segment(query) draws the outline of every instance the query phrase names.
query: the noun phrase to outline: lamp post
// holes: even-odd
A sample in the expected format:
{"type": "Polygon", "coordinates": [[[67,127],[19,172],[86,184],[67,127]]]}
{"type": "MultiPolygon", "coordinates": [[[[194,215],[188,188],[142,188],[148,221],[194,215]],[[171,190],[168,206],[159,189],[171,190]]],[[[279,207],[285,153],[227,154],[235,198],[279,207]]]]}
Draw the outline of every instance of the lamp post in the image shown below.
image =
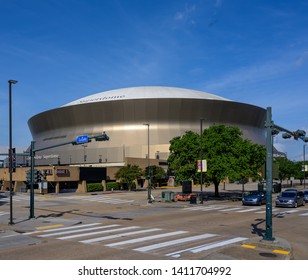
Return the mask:
{"type": "Polygon", "coordinates": [[[83,157],[84,167],[86,165],[87,157],[86,153],[86,149],[87,145],[82,145],[82,146],[84,149],[83,157]]]}
{"type": "Polygon", "coordinates": [[[299,129],[293,132],[277,125],[273,122],[272,117],[272,108],[267,106],[265,126],[266,130],[266,223],[265,234],[263,238],[265,240],[272,241],[276,238],[273,237],[272,220],[272,178],[273,156],[273,136],[283,131],[284,132],[282,136],[283,139],[288,139],[292,137],[296,140],[300,139],[304,141],[304,142],[308,142],[308,138],[304,136],[307,134],[304,130],[299,129]]]}
{"type": "Polygon", "coordinates": [[[143,124],[147,126],[147,142],[148,150],[147,161],[148,175],[147,173],[148,179],[148,203],[152,203],[151,192],[151,184],[150,167],[150,132],[150,124],[148,123],[143,124]]]}
{"type": "Polygon", "coordinates": [[[200,175],[200,188],[201,194],[200,201],[201,199],[200,203],[203,204],[203,161],[202,163],[203,157],[202,140],[203,132],[203,128],[202,126],[204,118],[200,118],[200,170],[201,174],[200,175]]]}
{"type": "Polygon", "coordinates": [[[10,184],[9,189],[10,187],[10,219],[9,223],[10,225],[14,224],[13,221],[13,191],[12,180],[13,166],[12,149],[13,151],[12,144],[12,84],[16,84],[18,82],[15,80],[10,80],[8,81],[9,85],[9,170],[10,184]]]}
{"type": "Polygon", "coordinates": [[[274,240],[272,233],[272,170],[273,148],[273,135],[272,137],[274,127],[274,123],[272,120],[272,112],[271,107],[268,107],[267,110],[265,128],[266,126],[266,224],[264,240],[266,240],[270,241],[274,240]]]}

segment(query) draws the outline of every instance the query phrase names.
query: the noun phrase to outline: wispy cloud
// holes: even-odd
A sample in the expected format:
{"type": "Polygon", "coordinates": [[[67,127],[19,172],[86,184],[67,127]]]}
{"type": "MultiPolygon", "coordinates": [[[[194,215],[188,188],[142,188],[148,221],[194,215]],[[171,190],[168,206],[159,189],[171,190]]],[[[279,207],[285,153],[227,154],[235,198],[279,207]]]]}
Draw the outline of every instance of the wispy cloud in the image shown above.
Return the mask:
{"type": "Polygon", "coordinates": [[[294,70],[299,67],[305,64],[308,60],[308,51],[304,51],[299,53],[289,53],[288,55],[284,54],[276,58],[269,61],[268,60],[232,70],[217,79],[209,82],[205,86],[211,90],[216,90],[230,86],[233,86],[240,83],[241,84],[257,83],[261,81],[269,80],[280,76],[294,70]]]}
{"type": "Polygon", "coordinates": [[[301,66],[307,63],[308,59],[308,51],[305,51],[301,53],[295,63],[297,66],[301,66]]]}
{"type": "Polygon", "coordinates": [[[174,17],[175,22],[178,23],[186,24],[190,24],[192,25],[196,23],[195,19],[194,18],[194,13],[196,10],[196,6],[195,4],[193,5],[186,5],[184,9],[176,12],[175,16],[174,17]]]}

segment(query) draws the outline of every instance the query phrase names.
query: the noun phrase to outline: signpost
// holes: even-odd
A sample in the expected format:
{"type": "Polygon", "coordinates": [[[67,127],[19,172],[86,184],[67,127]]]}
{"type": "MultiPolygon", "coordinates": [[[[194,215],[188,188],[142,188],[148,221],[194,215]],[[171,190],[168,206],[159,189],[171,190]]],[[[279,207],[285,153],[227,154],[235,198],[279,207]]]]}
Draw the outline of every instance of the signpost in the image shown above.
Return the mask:
{"type": "Polygon", "coordinates": [[[104,132],[102,134],[96,135],[90,137],[87,135],[81,135],[76,137],[75,141],[71,142],[72,141],[68,142],[61,143],[51,146],[40,148],[35,149],[34,145],[35,145],[34,141],[31,142],[30,156],[31,158],[30,179],[31,177],[30,190],[30,214],[29,219],[36,217],[34,215],[34,161],[35,153],[39,151],[47,150],[53,148],[71,144],[76,145],[78,145],[86,143],[91,142],[91,139],[95,139],[97,141],[107,141],[109,140],[109,136],[104,132]]]}
{"type": "Polygon", "coordinates": [[[89,138],[88,135],[79,135],[81,136],[77,136],[75,141],[77,145],[87,143],[89,142],[89,138]]]}

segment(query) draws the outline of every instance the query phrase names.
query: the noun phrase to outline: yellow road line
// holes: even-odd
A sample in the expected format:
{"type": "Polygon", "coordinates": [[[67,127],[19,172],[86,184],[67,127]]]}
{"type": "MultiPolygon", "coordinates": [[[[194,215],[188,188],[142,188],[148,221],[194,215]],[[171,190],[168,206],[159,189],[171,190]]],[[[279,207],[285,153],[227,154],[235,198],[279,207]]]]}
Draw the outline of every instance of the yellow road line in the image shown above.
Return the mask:
{"type": "Polygon", "coordinates": [[[254,245],[244,244],[240,245],[245,248],[254,249],[257,247],[254,245]]]}
{"type": "Polygon", "coordinates": [[[36,230],[41,230],[55,228],[60,227],[65,225],[62,224],[53,224],[55,225],[50,225],[46,226],[36,227],[36,230]]]}
{"type": "Polygon", "coordinates": [[[287,255],[291,252],[284,250],[280,250],[276,249],[278,250],[273,250],[274,253],[282,254],[287,255]]]}

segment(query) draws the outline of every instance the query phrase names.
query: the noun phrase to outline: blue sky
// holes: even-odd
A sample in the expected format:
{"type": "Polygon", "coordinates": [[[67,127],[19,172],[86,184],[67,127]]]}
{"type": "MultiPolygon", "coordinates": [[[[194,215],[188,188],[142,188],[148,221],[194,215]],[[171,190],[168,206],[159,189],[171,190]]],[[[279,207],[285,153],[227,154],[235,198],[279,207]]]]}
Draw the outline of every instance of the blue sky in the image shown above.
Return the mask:
{"type": "MultiPolygon", "coordinates": [[[[60,0],[0,0],[0,146],[8,146],[8,79],[19,80],[13,87],[13,146],[28,146],[32,139],[27,123],[30,117],[40,112],[58,107],[79,98],[98,92],[125,87],[150,85],[182,87],[209,92],[235,101],[253,104],[264,108],[271,106],[275,123],[290,130],[303,129],[308,131],[308,2],[304,0],[164,0],[60,0]]],[[[281,150],[287,152],[289,159],[302,160],[303,148],[303,141],[283,140],[278,136],[275,140],[275,145],[281,150]]]]}

